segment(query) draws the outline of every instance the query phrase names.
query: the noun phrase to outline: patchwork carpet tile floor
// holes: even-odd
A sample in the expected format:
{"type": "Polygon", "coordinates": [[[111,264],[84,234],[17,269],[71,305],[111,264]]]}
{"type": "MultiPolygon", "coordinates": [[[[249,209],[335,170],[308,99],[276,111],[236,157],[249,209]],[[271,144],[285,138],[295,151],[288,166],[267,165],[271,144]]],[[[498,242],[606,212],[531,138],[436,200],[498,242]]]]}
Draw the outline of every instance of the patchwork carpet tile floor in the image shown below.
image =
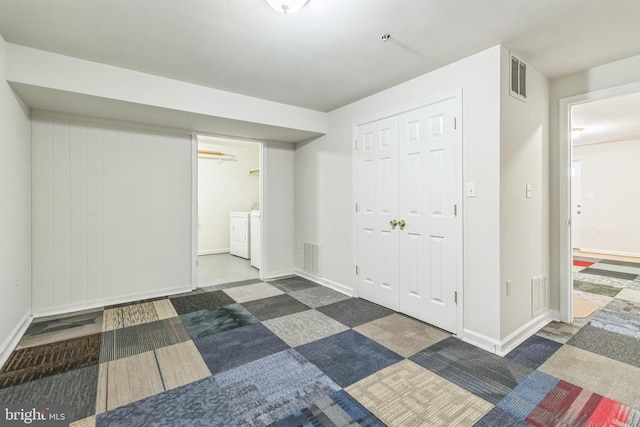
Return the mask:
{"type": "Polygon", "coordinates": [[[275,427],[322,426],[488,426],[640,426],[640,264],[607,262],[601,259],[582,258],[574,266],[576,296],[597,305],[598,311],[570,325],[552,322],[503,357],[481,350],[439,329],[361,299],[353,298],[296,276],[268,282],[254,279],[212,286],[186,293],[35,320],[0,371],[0,404],[70,404],[70,427],[153,426],[271,426],[275,427]]]}

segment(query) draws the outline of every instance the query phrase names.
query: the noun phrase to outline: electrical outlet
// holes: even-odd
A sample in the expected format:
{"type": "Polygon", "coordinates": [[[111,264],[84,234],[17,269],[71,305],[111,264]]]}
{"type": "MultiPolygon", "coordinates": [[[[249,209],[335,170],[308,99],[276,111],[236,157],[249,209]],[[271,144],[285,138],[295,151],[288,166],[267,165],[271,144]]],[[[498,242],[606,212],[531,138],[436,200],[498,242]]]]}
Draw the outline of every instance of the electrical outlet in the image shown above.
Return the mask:
{"type": "Polygon", "coordinates": [[[596,229],[596,235],[600,236],[601,235],[601,231],[600,229],[596,229]]]}
{"type": "Polygon", "coordinates": [[[510,279],[506,281],[506,295],[509,296],[511,295],[511,279],[510,279]]]}
{"type": "Polygon", "coordinates": [[[16,287],[18,288],[20,285],[19,275],[17,272],[16,277],[16,287]]]}

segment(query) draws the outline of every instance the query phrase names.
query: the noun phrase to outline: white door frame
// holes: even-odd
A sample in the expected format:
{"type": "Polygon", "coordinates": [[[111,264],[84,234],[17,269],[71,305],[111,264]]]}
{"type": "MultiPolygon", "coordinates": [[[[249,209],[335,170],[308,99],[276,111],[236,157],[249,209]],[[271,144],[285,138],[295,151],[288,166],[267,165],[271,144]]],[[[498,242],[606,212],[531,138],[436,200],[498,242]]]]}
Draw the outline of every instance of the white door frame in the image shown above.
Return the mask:
{"type": "MultiPolygon", "coordinates": [[[[263,195],[265,194],[263,177],[266,173],[266,163],[263,154],[263,141],[246,138],[233,137],[197,132],[193,132],[191,144],[192,156],[192,183],[191,214],[192,225],[191,270],[191,281],[192,291],[198,287],[198,183],[198,141],[197,139],[198,135],[204,136],[217,137],[227,139],[235,139],[239,141],[248,141],[257,143],[259,151],[259,200],[261,220],[263,224],[266,215],[263,200],[263,195]]],[[[259,271],[259,278],[264,281],[265,261],[266,257],[263,250],[264,242],[265,227],[260,227],[260,237],[262,260],[262,267],[259,271]]]]}
{"type": "Polygon", "coordinates": [[[582,204],[581,195],[581,159],[574,159],[572,155],[571,184],[571,232],[572,248],[576,249],[580,249],[581,245],[580,237],[581,229],[580,222],[581,224],[581,217],[575,212],[581,208],[581,204],[576,206],[578,201],[582,204]]]}
{"type": "Polygon", "coordinates": [[[457,215],[458,219],[456,232],[457,236],[456,248],[458,255],[458,262],[456,274],[457,280],[457,311],[456,315],[457,321],[456,336],[463,337],[464,325],[464,252],[463,247],[464,237],[463,176],[463,118],[462,113],[463,93],[462,89],[455,89],[402,106],[398,106],[380,111],[376,114],[356,121],[352,125],[352,139],[353,143],[352,162],[352,238],[354,243],[352,253],[352,257],[354,268],[354,274],[352,282],[353,296],[358,298],[358,279],[355,267],[358,260],[358,215],[356,211],[356,206],[358,202],[358,188],[357,153],[356,149],[358,126],[389,117],[394,116],[451,98],[456,98],[456,132],[455,136],[456,152],[456,173],[455,184],[458,191],[454,198],[458,209],[457,215]]]}
{"type": "Polygon", "coordinates": [[[559,250],[560,307],[560,321],[567,323],[573,323],[572,249],[571,230],[571,217],[572,213],[571,198],[571,171],[573,155],[571,140],[571,107],[577,105],[622,95],[640,92],[640,82],[603,90],[595,91],[561,99],[559,103],[558,150],[559,206],[558,210],[559,250]]]}

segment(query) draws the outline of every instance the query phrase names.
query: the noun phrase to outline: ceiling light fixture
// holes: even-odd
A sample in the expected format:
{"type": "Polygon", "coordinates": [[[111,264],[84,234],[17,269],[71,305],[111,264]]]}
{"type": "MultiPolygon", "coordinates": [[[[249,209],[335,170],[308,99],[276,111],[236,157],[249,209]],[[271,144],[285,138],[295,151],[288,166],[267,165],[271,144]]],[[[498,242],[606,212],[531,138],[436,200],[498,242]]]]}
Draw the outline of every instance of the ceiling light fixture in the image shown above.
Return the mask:
{"type": "Polygon", "coordinates": [[[296,12],[302,9],[310,0],[266,0],[269,5],[275,10],[281,13],[287,14],[296,12]]]}

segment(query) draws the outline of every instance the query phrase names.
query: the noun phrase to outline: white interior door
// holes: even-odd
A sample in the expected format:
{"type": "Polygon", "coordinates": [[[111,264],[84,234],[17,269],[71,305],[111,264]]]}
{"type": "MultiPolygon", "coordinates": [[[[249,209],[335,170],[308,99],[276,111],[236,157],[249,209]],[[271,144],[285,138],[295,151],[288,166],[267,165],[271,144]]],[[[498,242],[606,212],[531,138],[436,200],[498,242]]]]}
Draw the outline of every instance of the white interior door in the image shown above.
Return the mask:
{"type": "Polygon", "coordinates": [[[399,220],[407,224],[399,229],[399,267],[400,311],[411,316],[446,330],[455,332],[457,313],[455,295],[457,288],[457,240],[454,208],[456,193],[456,154],[454,120],[456,105],[455,97],[403,114],[399,118],[399,220]]]}
{"type": "Polygon", "coordinates": [[[358,235],[358,264],[359,268],[358,283],[358,293],[360,297],[397,311],[399,294],[398,285],[398,234],[390,222],[397,219],[398,205],[398,117],[391,117],[357,127],[359,146],[357,159],[359,206],[358,235]]]}
{"type": "Polygon", "coordinates": [[[571,220],[571,231],[572,247],[578,250],[581,246],[580,236],[581,228],[581,216],[582,212],[581,191],[581,160],[572,160],[571,181],[571,203],[572,207],[571,220]]]}

